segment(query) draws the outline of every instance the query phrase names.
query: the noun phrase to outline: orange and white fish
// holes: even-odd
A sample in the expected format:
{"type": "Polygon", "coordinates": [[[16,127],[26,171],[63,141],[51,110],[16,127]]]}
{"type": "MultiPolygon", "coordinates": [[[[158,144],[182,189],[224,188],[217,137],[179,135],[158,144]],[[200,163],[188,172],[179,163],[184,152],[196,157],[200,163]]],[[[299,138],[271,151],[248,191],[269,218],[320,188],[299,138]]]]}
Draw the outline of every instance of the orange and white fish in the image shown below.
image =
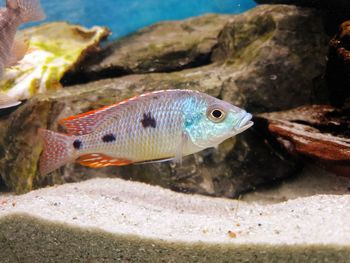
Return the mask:
{"type": "Polygon", "coordinates": [[[41,156],[40,165],[40,174],[46,174],[69,162],[76,161],[82,165],[96,168],[100,167],[125,165],[129,164],[173,159],[180,162],[182,157],[210,147],[215,147],[223,141],[253,126],[252,115],[241,109],[226,102],[200,92],[188,90],[163,90],[140,95],[113,105],[64,119],[59,122],[66,128],[68,134],[63,134],[43,129],[39,129],[39,133],[44,139],[44,150],[41,156]]]}
{"type": "MultiPolygon", "coordinates": [[[[20,25],[29,22],[38,21],[44,19],[45,15],[41,7],[39,0],[6,0],[6,8],[0,8],[0,77],[2,77],[4,69],[14,65],[23,58],[28,48],[28,46],[23,39],[19,39],[15,40],[17,29],[20,25]]],[[[20,102],[0,92],[0,109],[14,106],[20,104],[20,102]]]]}

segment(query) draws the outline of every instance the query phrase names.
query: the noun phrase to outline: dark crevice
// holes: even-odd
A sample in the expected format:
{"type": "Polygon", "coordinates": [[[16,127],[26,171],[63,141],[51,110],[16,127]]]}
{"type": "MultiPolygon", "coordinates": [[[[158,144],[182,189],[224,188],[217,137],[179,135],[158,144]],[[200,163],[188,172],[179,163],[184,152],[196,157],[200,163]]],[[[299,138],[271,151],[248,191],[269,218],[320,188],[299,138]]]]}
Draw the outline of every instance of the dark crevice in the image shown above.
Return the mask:
{"type": "MultiPolygon", "coordinates": [[[[119,66],[113,66],[106,68],[102,69],[98,71],[89,70],[90,66],[95,65],[102,61],[100,57],[105,58],[105,54],[100,56],[99,55],[100,59],[87,58],[87,60],[83,61],[84,67],[82,67],[78,70],[71,72],[66,73],[62,79],[60,83],[64,86],[70,86],[80,84],[85,84],[89,82],[101,80],[111,78],[118,78],[129,75],[136,74],[166,73],[178,72],[187,69],[196,68],[208,65],[212,63],[211,58],[212,52],[202,54],[204,53],[199,54],[195,57],[188,63],[181,65],[174,65],[174,62],[167,64],[158,64],[152,61],[145,61],[143,66],[141,63],[136,69],[132,69],[119,66]]],[[[174,61],[182,59],[185,59],[188,52],[182,51],[167,54],[161,57],[155,58],[154,61],[174,61]]]]}
{"type": "Polygon", "coordinates": [[[122,77],[128,75],[133,74],[133,72],[124,68],[120,67],[117,67],[113,66],[115,67],[110,67],[106,69],[102,70],[98,72],[92,71],[91,72],[85,71],[70,72],[66,73],[62,79],[61,80],[61,84],[64,86],[70,86],[80,84],[85,84],[94,81],[111,78],[115,78],[122,77]]]}
{"type": "Polygon", "coordinates": [[[0,196],[2,191],[3,192],[4,192],[8,190],[6,187],[4,180],[3,181],[1,174],[0,176],[0,196]]]}
{"type": "Polygon", "coordinates": [[[350,138],[350,136],[349,123],[337,122],[331,122],[323,124],[311,124],[307,121],[299,120],[295,120],[297,121],[292,121],[295,123],[309,126],[314,128],[320,131],[320,133],[327,133],[337,137],[350,138]]]}
{"type": "Polygon", "coordinates": [[[269,121],[266,119],[258,117],[253,117],[254,127],[253,129],[256,135],[256,136],[260,136],[261,140],[266,142],[265,143],[267,147],[271,150],[269,151],[274,152],[278,155],[283,159],[288,160],[292,158],[295,161],[299,163],[301,162],[301,159],[295,155],[291,156],[291,153],[279,142],[278,138],[271,133],[268,127],[269,127],[269,121]]]}

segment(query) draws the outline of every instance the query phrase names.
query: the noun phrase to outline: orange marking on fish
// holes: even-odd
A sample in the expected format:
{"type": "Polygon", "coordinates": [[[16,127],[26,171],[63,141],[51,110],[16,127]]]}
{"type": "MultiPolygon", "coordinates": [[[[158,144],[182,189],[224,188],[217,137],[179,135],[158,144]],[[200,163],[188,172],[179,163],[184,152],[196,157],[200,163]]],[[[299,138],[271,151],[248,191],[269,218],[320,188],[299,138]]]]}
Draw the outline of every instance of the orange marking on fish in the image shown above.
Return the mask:
{"type": "MultiPolygon", "coordinates": [[[[126,102],[134,100],[143,95],[138,95],[131,98],[126,99],[114,104],[97,109],[93,110],[80,114],[72,116],[59,120],[59,124],[64,125],[65,123],[65,122],[73,120],[82,118],[87,116],[92,115],[106,111],[108,109],[112,108],[121,104],[125,104],[126,102]]],[[[145,93],[148,94],[150,94],[149,93],[145,93]]],[[[149,92],[151,93],[153,92],[149,92]]]]}
{"type": "Polygon", "coordinates": [[[115,104],[108,106],[103,107],[99,109],[93,110],[80,114],[72,116],[59,120],[58,123],[62,125],[65,125],[65,122],[73,120],[82,118],[90,115],[94,115],[96,113],[104,111],[109,108],[110,108],[119,104],[120,103],[116,104],[115,104]]]}
{"type": "Polygon", "coordinates": [[[116,159],[106,155],[102,154],[89,154],[81,156],[75,161],[82,165],[94,168],[98,168],[110,166],[122,166],[127,165],[133,163],[133,161],[122,159],[116,159]]]}

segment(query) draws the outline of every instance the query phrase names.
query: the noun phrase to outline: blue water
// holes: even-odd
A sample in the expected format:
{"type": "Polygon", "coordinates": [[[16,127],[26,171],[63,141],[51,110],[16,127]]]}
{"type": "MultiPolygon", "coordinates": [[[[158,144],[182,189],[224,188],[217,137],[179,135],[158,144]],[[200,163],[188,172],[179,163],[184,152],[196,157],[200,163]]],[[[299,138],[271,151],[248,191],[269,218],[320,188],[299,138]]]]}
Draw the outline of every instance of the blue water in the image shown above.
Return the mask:
{"type": "Polygon", "coordinates": [[[196,16],[207,13],[236,14],[248,10],[256,5],[253,0],[40,0],[48,18],[44,21],[53,21],[62,20],[81,24],[89,27],[95,25],[108,26],[113,32],[112,38],[119,38],[153,23],[166,20],[176,20],[196,16]]]}

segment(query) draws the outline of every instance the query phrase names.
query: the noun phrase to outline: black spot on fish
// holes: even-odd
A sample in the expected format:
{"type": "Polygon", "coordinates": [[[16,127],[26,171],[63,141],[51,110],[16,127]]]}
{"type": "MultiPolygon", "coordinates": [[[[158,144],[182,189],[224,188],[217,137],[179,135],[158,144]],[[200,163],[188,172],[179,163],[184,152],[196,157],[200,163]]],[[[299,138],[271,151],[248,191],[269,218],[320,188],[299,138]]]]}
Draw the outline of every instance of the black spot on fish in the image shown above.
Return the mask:
{"type": "Polygon", "coordinates": [[[77,141],[76,139],[73,143],[73,147],[76,149],[81,149],[82,145],[82,142],[81,141],[77,139],[77,141]]]}
{"type": "Polygon", "coordinates": [[[106,143],[112,142],[116,140],[116,138],[114,134],[107,134],[102,137],[102,141],[106,143]]]}
{"type": "Polygon", "coordinates": [[[156,120],[152,117],[150,112],[147,114],[143,114],[143,119],[141,121],[143,127],[145,128],[149,127],[156,128],[156,120]]]}

